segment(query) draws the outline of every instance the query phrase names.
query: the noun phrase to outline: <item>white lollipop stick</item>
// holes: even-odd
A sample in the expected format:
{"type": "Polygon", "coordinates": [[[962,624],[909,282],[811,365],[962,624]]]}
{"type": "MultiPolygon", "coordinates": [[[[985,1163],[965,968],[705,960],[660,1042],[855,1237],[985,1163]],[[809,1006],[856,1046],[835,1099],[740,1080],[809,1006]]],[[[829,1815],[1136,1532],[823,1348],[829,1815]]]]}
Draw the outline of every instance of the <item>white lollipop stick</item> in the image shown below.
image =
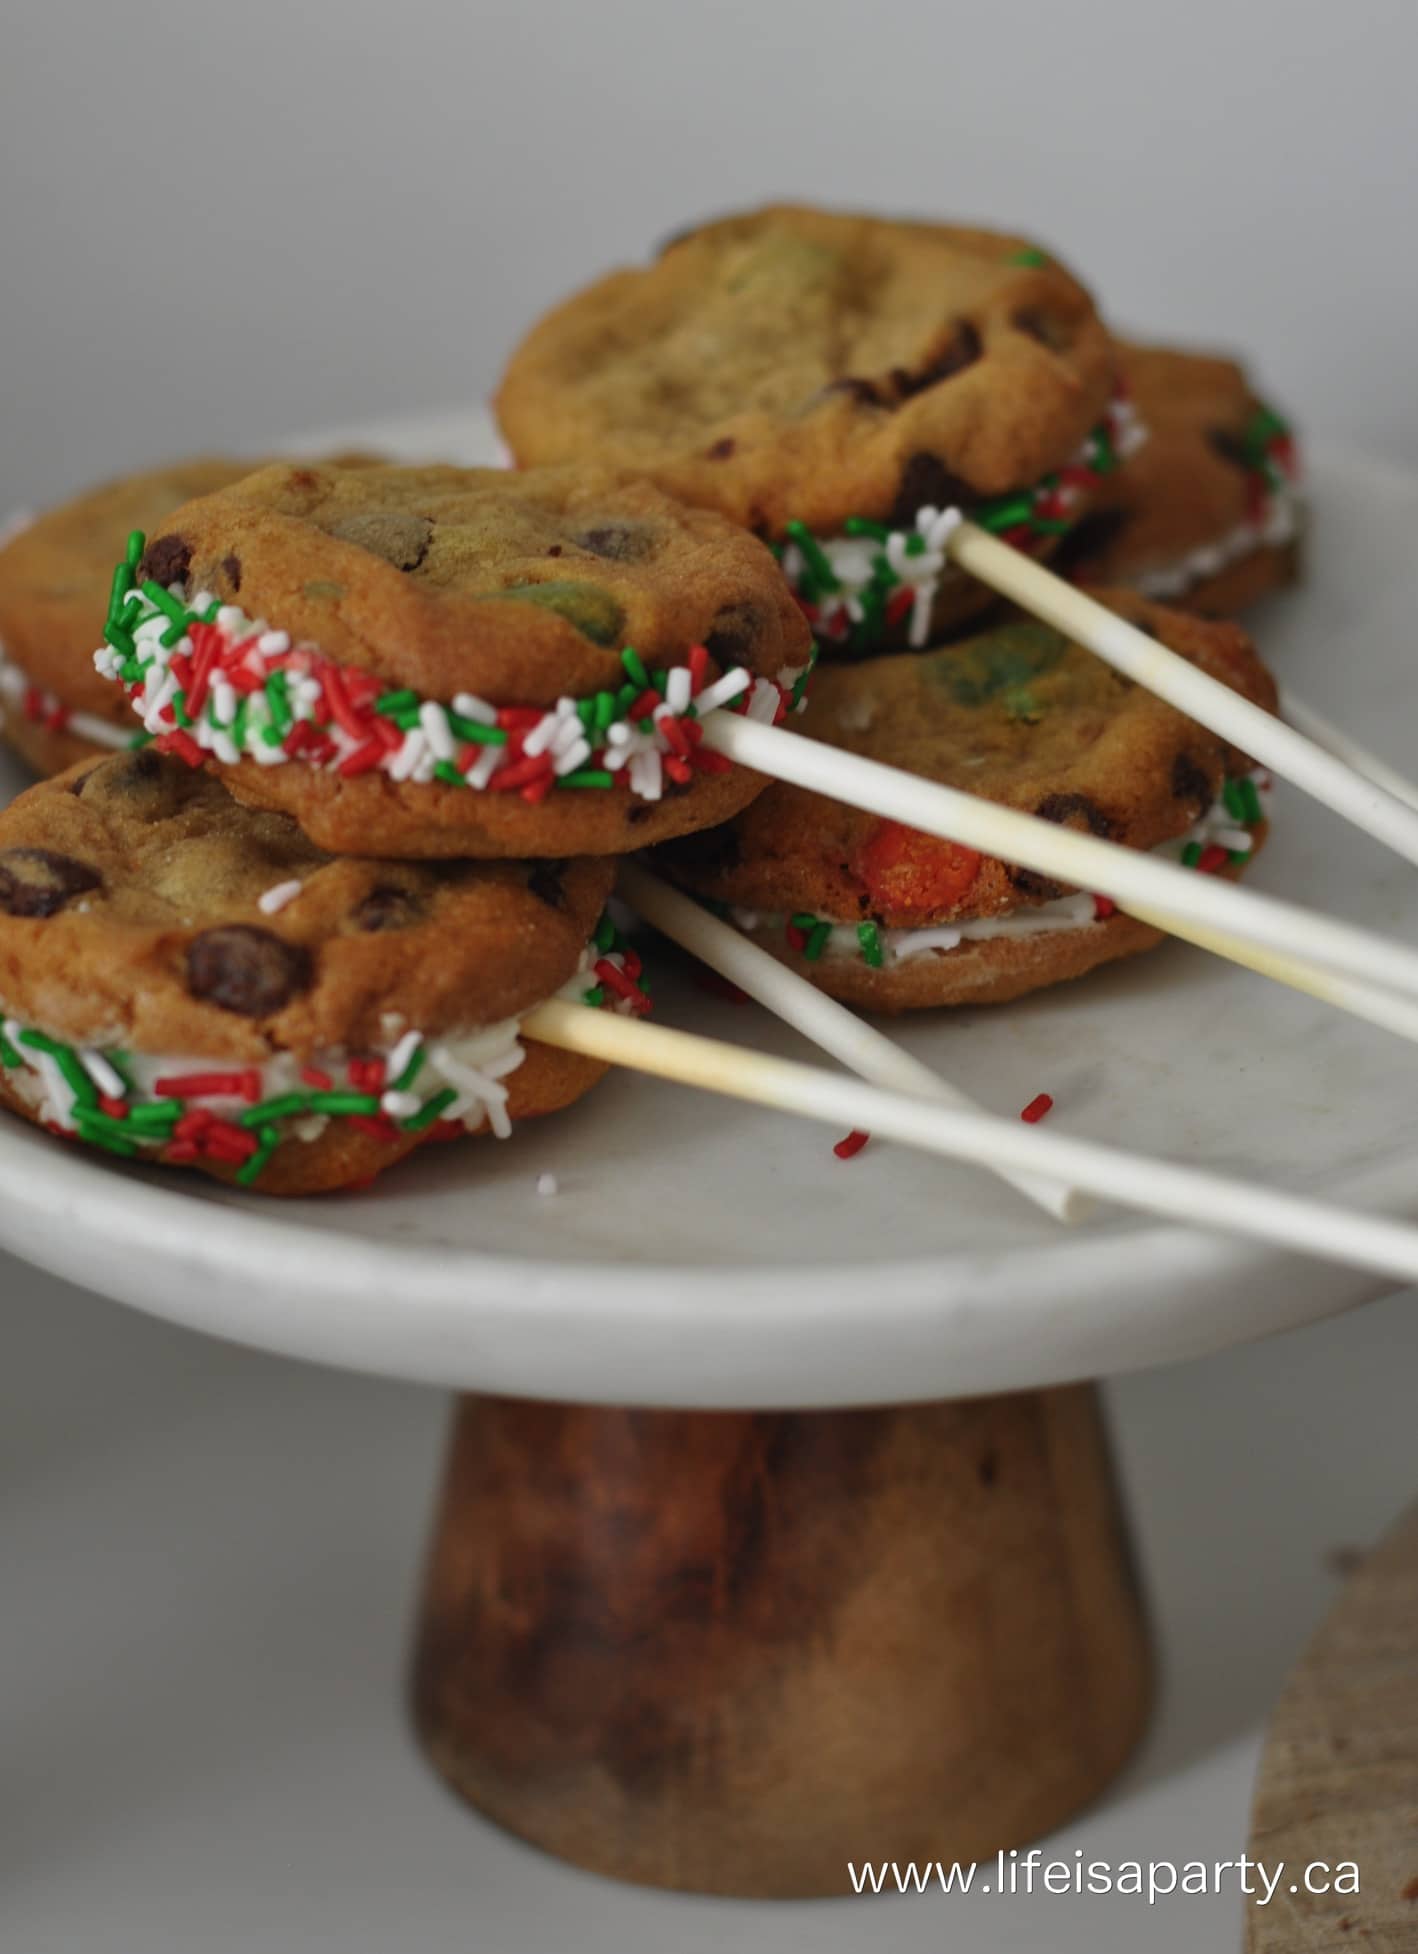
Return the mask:
{"type": "Polygon", "coordinates": [[[1418,810],[1418,786],[1295,696],[1289,687],[1282,689],[1280,703],[1282,716],[1299,731],[1389,794],[1418,810]]]}
{"type": "Polygon", "coordinates": [[[1140,919],[1211,949],[1232,938],[1408,995],[1418,995],[1418,951],[1370,931],[1182,867],[1141,850],[1126,848],[802,736],[718,709],[703,718],[705,744],[752,769],[1032,870],[1068,885],[1104,895],[1140,919]]]}
{"type": "MultiPolygon", "coordinates": [[[[653,927],[735,983],[804,1036],[868,1081],[967,1110],[984,1110],[949,1082],[726,923],[634,862],[625,862],[618,872],[618,892],[653,927]]],[[[1040,1177],[1008,1174],[1002,1176],[1052,1217],[1071,1224],[1085,1218],[1093,1204],[1072,1188],[1040,1177]]]]}
{"type": "Polygon", "coordinates": [[[1291,726],[1243,697],[1035,561],[970,522],[963,520],[944,543],[947,555],[970,574],[1086,647],[1112,666],[1311,795],[1414,864],[1418,864],[1418,811],[1291,726]]]}
{"type": "Polygon", "coordinates": [[[1408,1224],[1030,1126],[896,1092],[708,1038],[553,999],[534,1008],[522,1021],[524,1033],[547,1044],[745,1101],[779,1108],[832,1126],[871,1131],[919,1149],[1009,1174],[1049,1176],[1129,1208],[1410,1281],[1418,1280],[1418,1229],[1408,1224]]]}

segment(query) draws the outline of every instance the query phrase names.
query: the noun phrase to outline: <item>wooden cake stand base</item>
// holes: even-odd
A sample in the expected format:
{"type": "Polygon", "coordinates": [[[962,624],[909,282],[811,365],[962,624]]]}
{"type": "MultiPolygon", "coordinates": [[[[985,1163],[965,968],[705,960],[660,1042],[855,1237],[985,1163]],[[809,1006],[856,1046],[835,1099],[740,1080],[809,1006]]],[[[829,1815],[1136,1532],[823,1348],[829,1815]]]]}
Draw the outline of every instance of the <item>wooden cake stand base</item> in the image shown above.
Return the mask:
{"type": "Polygon", "coordinates": [[[434,1767],[483,1814],[578,1866],[638,1883],[735,1896],[843,1895],[849,1860],[982,1860],[1055,1828],[1105,1787],[1141,1734],[1150,1700],[1150,1653],[1095,1388],[1076,1386],[980,1400],[822,1413],[638,1411],[471,1397],[460,1400],[424,1595],[414,1674],[416,1724],[434,1767]]]}

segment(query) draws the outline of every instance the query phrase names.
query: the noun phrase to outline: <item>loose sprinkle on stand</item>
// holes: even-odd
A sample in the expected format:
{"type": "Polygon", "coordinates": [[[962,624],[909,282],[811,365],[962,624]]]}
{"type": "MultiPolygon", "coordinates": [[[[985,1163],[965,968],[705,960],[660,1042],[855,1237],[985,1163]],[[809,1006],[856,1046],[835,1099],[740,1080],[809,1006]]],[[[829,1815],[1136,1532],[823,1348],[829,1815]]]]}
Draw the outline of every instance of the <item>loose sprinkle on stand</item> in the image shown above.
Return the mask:
{"type": "Polygon", "coordinates": [[[1047,1093],[1039,1093],[1021,1112],[1020,1117],[1023,1122],[1030,1124],[1036,1124],[1050,1112],[1054,1104],[1052,1096],[1047,1093]]]}
{"type": "Polygon", "coordinates": [[[536,1193],[541,1197],[555,1197],[559,1191],[559,1183],[555,1174],[544,1172],[537,1176],[536,1185],[536,1193]]]}
{"type": "Polygon", "coordinates": [[[850,1159],[863,1150],[870,1140],[870,1134],[860,1130],[854,1130],[833,1146],[833,1152],[837,1158],[844,1160],[850,1159]]]}

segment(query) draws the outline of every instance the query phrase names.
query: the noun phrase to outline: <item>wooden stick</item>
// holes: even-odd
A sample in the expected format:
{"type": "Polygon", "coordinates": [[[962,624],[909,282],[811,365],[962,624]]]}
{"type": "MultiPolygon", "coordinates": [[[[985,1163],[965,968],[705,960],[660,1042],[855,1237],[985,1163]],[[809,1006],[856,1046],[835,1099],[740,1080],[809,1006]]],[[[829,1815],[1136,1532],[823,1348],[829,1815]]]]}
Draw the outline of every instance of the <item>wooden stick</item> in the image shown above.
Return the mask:
{"type": "Polygon", "coordinates": [[[1035,871],[1070,886],[1102,894],[1141,919],[1210,949],[1231,938],[1411,996],[1418,995],[1418,950],[1334,918],[1188,870],[1145,851],[1126,848],[793,733],[720,709],[703,718],[705,744],[750,768],[1035,871]]]}
{"type": "Polygon", "coordinates": [[[1418,811],[1418,786],[1298,698],[1289,687],[1281,690],[1280,705],[1282,716],[1300,732],[1395,798],[1418,811]]]}
{"type": "Polygon", "coordinates": [[[1418,1229],[1409,1224],[1184,1166],[981,1113],[951,1107],[689,1033],[556,999],[535,1007],[523,1020],[524,1032],[541,1042],[748,1102],[771,1106],[833,1126],[869,1131],[935,1154],[1006,1172],[1052,1177],[1125,1207],[1412,1282],[1418,1278],[1418,1229]]]}
{"type": "MultiPolygon", "coordinates": [[[[934,1071],[733,928],[635,862],[627,860],[618,871],[618,889],[626,901],[655,928],[741,988],[809,1040],[870,1082],[968,1110],[985,1110],[934,1071]]],[[[1034,1176],[1006,1174],[1002,1177],[1052,1217],[1067,1223],[1078,1222],[1091,1211],[1092,1202],[1068,1185],[1034,1176]]]]}
{"type": "Polygon", "coordinates": [[[1311,795],[1414,864],[1418,864],[1418,812],[1290,725],[1239,695],[1047,568],[968,521],[962,521],[945,543],[946,554],[964,570],[1100,656],[1103,660],[1311,795]]]}

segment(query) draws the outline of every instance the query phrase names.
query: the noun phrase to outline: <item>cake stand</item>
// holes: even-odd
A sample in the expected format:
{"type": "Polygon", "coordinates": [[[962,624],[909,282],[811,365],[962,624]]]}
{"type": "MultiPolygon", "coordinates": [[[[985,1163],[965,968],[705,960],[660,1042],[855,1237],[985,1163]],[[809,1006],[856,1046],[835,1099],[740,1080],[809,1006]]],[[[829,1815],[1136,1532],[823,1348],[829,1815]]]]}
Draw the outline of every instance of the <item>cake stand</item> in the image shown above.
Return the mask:
{"type": "MultiPolygon", "coordinates": [[[[982,1859],[1052,1828],[1108,1782],[1142,1729],[1150,1693],[1148,1643],[1093,1379],[1275,1333],[1373,1298],[1383,1281],[1205,1234],[1109,1214],[1066,1234],[988,1175],[878,1143],[842,1163],[821,1128],[621,1074],[569,1112],[493,1142],[438,1149],[362,1194],[274,1206],[197,1180],[98,1158],[13,1121],[0,1124],[0,1244],[74,1282],[194,1328],[306,1359],[452,1386],[461,1398],[417,1638],[414,1711],[432,1761],[478,1808],[571,1861],[646,1883],[746,1895],[844,1892],[846,1859],[982,1859]]],[[[1175,944],[1019,1005],[897,1024],[900,1038],[988,1106],[1012,1114],[1045,1089],[1068,1130],[1392,1212],[1418,1211],[1418,1058],[1381,1033],[1175,944]]],[[[1317,535],[1311,588],[1257,620],[1261,643],[1288,684],[1399,765],[1406,760],[1418,481],[1369,461],[1333,454],[1315,464],[1317,535]]],[[[1409,939],[1418,936],[1418,886],[1406,866],[1282,786],[1260,885],[1409,939]]],[[[668,952],[655,989],[663,1021],[803,1056],[794,1033],[706,991],[668,952]]],[[[470,461],[489,455],[481,416],[336,430],[323,441],[470,461]]]]}

